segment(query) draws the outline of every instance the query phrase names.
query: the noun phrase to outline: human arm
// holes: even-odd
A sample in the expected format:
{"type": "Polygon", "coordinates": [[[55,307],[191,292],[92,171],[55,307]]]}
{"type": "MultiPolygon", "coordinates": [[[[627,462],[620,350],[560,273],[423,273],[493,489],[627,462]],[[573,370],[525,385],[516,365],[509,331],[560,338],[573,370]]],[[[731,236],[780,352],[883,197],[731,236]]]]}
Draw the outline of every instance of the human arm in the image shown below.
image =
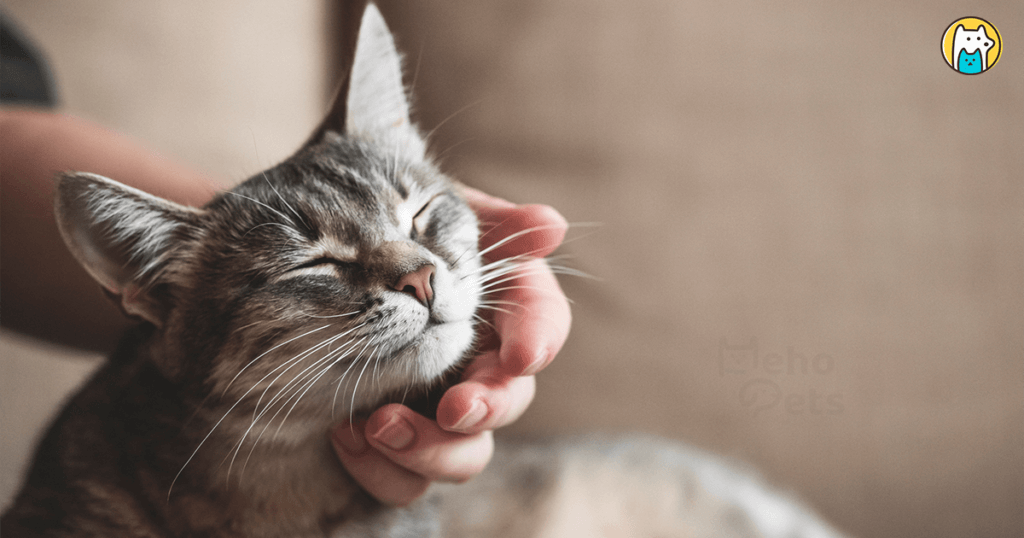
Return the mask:
{"type": "Polygon", "coordinates": [[[126,325],[126,320],[110,301],[106,301],[96,283],[73,258],[59,235],[53,215],[53,194],[55,173],[72,169],[98,173],[159,196],[185,204],[200,205],[213,196],[214,184],[209,178],[147,150],[128,138],[92,123],[74,117],[30,109],[0,109],[0,265],[3,269],[0,285],[0,321],[4,326],[49,341],[98,351],[111,349],[126,325]]]}

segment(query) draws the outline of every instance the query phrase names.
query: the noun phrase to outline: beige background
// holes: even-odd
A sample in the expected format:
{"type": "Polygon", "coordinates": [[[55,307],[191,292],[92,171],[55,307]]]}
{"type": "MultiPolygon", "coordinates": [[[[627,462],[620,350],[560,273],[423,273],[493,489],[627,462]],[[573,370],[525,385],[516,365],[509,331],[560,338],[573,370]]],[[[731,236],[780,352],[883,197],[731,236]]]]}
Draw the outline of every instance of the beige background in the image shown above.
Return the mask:
{"type": "MultiPolygon", "coordinates": [[[[824,6],[812,1],[748,2],[641,0],[385,2],[383,9],[409,58],[421,127],[436,130],[430,143],[455,177],[516,201],[550,203],[574,222],[601,222],[601,228],[575,228],[564,250],[573,266],[600,278],[562,280],[575,305],[573,334],[558,360],[538,378],[538,399],[513,432],[644,431],[676,438],[754,463],[773,480],[795,490],[839,526],[861,536],[1021,536],[1024,532],[1024,136],[1024,16],[1016,2],[858,2],[824,6]],[[961,76],[944,65],[938,48],[942,32],[954,19],[979,15],[999,27],[1007,46],[998,66],[981,76],[961,76]]],[[[51,54],[67,111],[100,121],[175,157],[234,182],[283,157],[301,142],[325,103],[330,8],[318,2],[59,2],[8,0],[4,5],[51,54]]],[[[0,491],[7,499],[41,418],[90,365],[90,359],[52,360],[53,353],[4,332],[2,371],[3,452],[0,491]]]]}

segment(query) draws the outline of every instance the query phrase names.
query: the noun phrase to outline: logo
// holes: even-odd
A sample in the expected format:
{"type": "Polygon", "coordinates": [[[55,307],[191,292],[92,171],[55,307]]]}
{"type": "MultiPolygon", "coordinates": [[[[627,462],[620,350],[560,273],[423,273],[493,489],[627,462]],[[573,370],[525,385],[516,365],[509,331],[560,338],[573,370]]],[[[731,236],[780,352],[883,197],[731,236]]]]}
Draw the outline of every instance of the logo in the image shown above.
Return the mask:
{"type": "Polygon", "coordinates": [[[811,354],[799,352],[794,346],[787,346],[785,353],[779,352],[762,353],[755,338],[750,338],[748,343],[732,344],[724,337],[719,341],[718,358],[719,375],[742,383],[737,392],[737,402],[755,418],[773,410],[791,415],[814,415],[833,416],[842,414],[845,408],[844,395],[840,392],[823,390],[820,385],[829,386],[827,379],[836,370],[836,360],[831,355],[824,353],[811,354]]]}
{"type": "Polygon", "coordinates": [[[942,41],[942,52],[947,65],[959,73],[971,75],[983,73],[995,65],[1001,56],[1002,48],[1002,39],[997,29],[991,23],[976,17],[967,17],[956,20],[948,26],[944,33],[942,41]]]}

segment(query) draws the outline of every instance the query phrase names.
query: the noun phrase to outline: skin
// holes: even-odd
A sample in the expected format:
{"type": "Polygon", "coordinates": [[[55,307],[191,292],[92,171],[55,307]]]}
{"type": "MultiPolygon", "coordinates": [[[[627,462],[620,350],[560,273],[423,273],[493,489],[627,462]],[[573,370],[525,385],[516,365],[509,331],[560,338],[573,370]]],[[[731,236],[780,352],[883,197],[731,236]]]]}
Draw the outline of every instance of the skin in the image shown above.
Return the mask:
{"type": "MultiPolygon", "coordinates": [[[[209,177],[159,156],[116,133],[73,117],[31,110],[0,110],[0,266],[4,267],[0,288],[0,319],[5,327],[57,343],[99,351],[110,350],[127,323],[73,258],[60,237],[52,215],[53,178],[56,171],[77,170],[97,173],[159,196],[187,205],[203,205],[217,190],[209,177]]],[[[365,422],[340,424],[330,436],[339,458],[356,480],[382,502],[402,506],[420,497],[432,481],[464,482],[482,470],[493,455],[492,430],[511,423],[521,416],[535,395],[534,375],[548,365],[564,344],[571,321],[568,303],[551,271],[538,259],[497,298],[519,306],[493,315],[489,349],[471,362],[460,383],[450,388],[440,400],[436,422],[395,403],[378,409],[365,422]]],[[[568,225],[558,212],[545,205],[517,205],[464,186],[462,193],[483,223],[482,250],[523,229],[540,228],[485,254],[487,262],[525,253],[540,258],[552,252],[563,240],[568,225]]]]}

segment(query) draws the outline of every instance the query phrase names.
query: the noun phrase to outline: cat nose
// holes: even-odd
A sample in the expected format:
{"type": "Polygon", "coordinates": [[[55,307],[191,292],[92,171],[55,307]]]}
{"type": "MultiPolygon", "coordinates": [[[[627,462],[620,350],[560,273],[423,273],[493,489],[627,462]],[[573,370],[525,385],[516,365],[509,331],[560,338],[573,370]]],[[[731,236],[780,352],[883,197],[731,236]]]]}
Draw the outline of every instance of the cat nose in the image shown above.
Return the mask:
{"type": "Polygon", "coordinates": [[[431,283],[435,272],[435,266],[432,264],[425,264],[416,270],[402,275],[391,287],[400,292],[406,293],[416,298],[418,301],[429,309],[432,305],[434,296],[431,283]]]}

